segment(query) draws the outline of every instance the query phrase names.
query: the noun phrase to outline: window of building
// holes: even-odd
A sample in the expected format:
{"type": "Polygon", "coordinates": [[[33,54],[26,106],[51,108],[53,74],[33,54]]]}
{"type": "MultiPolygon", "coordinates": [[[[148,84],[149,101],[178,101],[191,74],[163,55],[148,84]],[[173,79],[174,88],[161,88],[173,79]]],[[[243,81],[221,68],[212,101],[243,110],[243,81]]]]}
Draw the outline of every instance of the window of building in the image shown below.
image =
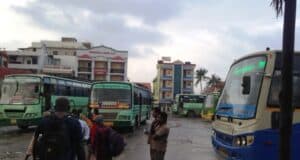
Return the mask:
{"type": "Polygon", "coordinates": [[[38,62],[37,57],[32,57],[32,64],[38,64],[38,62]]]}
{"type": "Polygon", "coordinates": [[[58,51],[53,51],[53,55],[58,55],[58,51]]]}
{"type": "Polygon", "coordinates": [[[34,53],[36,50],[36,48],[33,48],[34,53]]]}
{"type": "Polygon", "coordinates": [[[31,60],[27,60],[27,64],[31,64],[31,60]]]}

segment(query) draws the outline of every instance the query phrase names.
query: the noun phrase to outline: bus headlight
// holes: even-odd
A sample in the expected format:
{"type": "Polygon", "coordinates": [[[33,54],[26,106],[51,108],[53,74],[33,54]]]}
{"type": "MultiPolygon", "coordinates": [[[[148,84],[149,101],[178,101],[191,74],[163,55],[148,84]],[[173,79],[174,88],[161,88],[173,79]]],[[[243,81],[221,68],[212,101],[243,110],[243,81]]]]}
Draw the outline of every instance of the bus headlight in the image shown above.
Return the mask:
{"type": "Polygon", "coordinates": [[[120,120],[130,120],[130,116],[126,115],[119,115],[118,118],[120,120]]]}
{"type": "Polygon", "coordinates": [[[26,115],[25,113],[25,118],[29,118],[36,117],[38,115],[35,113],[27,113],[26,115]]]}
{"type": "Polygon", "coordinates": [[[240,147],[252,145],[254,141],[254,136],[252,135],[247,135],[243,136],[238,136],[234,138],[234,146],[236,146],[240,147]]]}
{"type": "Polygon", "coordinates": [[[215,137],[216,137],[216,133],[213,129],[211,132],[212,132],[212,136],[215,137]]]}

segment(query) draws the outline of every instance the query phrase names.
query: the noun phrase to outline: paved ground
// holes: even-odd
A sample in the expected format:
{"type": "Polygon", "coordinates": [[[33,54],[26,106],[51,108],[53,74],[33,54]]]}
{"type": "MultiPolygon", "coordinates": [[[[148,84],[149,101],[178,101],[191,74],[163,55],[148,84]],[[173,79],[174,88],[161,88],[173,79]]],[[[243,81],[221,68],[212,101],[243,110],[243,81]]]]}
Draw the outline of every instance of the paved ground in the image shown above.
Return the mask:
{"type": "MultiPolygon", "coordinates": [[[[203,121],[199,119],[189,119],[173,117],[170,117],[169,122],[169,126],[171,127],[169,139],[168,148],[166,155],[166,160],[215,160],[215,154],[210,143],[210,123],[203,121]]],[[[7,127],[3,128],[0,128],[0,160],[18,160],[24,158],[24,153],[31,137],[34,129],[30,129],[26,131],[20,131],[14,127],[7,127]]],[[[132,134],[130,133],[125,133],[124,135],[128,144],[123,154],[116,158],[116,160],[150,160],[149,151],[149,147],[146,142],[148,137],[143,134],[143,129],[148,126],[144,126],[132,134]]]]}

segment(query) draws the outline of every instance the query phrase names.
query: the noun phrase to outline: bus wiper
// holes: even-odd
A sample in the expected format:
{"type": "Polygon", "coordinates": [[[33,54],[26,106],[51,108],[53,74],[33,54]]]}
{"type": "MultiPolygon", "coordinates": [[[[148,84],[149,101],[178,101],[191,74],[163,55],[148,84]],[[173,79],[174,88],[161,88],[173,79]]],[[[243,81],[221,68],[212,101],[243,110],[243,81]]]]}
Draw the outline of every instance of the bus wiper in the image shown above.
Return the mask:
{"type": "Polygon", "coordinates": [[[222,110],[229,110],[233,108],[231,107],[220,107],[217,109],[222,110]]]}

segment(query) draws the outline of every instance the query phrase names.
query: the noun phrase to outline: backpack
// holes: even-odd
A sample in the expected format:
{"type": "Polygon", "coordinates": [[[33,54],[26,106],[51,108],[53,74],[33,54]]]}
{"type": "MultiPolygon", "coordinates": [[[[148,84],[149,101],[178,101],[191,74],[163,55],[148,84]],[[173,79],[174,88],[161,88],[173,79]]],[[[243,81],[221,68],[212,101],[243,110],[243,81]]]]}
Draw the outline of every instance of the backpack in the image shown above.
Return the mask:
{"type": "Polygon", "coordinates": [[[112,129],[110,129],[109,136],[109,146],[110,154],[114,157],[120,155],[123,151],[126,145],[125,141],[124,140],[123,136],[112,129]]]}
{"type": "Polygon", "coordinates": [[[71,145],[70,134],[66,122],[65,118],[58,118],[56,115],[52,115],[47,118],[49,118],[49,122],[45,128],[42,136],[39,143],[40,157],[47,157],[47,159],[56,159],[57,156],[62,156],[66,154],[70,151],[71,145]]]}

